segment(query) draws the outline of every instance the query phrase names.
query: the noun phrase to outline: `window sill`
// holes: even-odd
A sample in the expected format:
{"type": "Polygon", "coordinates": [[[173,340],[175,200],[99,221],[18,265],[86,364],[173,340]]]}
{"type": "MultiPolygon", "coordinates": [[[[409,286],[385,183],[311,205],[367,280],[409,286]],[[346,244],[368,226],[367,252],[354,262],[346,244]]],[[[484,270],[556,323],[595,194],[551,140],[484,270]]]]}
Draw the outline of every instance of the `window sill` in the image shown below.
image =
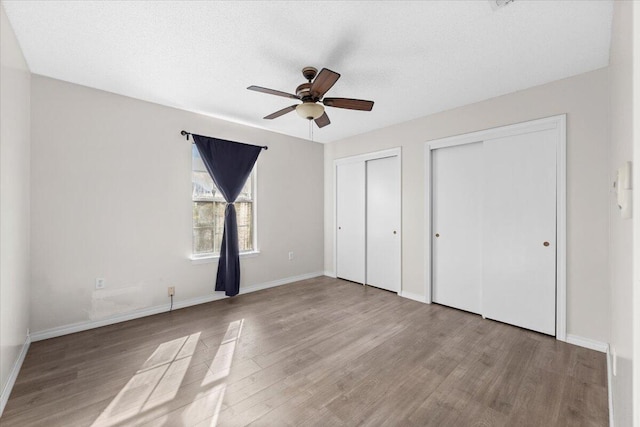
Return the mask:
{"type": "MultiPolygon", "coordinates": [[[[192,255],[189,257],[192,265],[204,264],[216,262],[219,260],[220,256],[218,255],[204,255],[202,256],[192,255]]],[[[244,252],[240,253],[240,259],[246,258],[250,258],[257,257],[260,253],[259,249],[254,251],[244,252]]]]}

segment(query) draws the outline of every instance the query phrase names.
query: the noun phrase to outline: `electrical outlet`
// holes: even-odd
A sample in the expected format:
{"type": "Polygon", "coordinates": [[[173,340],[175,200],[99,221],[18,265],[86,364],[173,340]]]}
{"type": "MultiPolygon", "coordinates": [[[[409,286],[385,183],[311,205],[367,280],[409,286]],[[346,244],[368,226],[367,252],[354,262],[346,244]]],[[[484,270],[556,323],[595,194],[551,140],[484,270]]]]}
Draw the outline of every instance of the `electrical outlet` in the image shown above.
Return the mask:
{"type": "Polygon", "coordinates": [[[170,297],[175,295],[175,288],[174,286],[170,286],[169,288],[168,286],[168,296],[170,297]]]}
{"type": "Polygon", "coordinates": [[[104,289],[106,286],[106,279],[102,278],[96,278],[95,283],[95,289],[97,290],[104,289]]]}
{"type": "Polygon", "coordinates": [[[295,252],[291,251],[288,254],[288,258],[290,261],[294,259],[294,253],[295,252]]]}

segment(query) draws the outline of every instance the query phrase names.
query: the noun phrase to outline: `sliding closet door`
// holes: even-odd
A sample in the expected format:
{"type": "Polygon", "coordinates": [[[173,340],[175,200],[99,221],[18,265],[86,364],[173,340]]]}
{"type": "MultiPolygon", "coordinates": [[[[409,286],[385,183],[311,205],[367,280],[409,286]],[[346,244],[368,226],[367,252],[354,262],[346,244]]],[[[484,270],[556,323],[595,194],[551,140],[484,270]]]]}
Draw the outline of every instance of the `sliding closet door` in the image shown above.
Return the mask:
{"type": "Polygon", "coordinates": [[[336,179],[337,243],[336,241],[337,258],[336,273],[337,277],[364,284],[365,278],[365,162],[354,162],[352,163],[344,163],[337,166],[336,179]]]}
{"type": "Polygon", "coordinates": [[[401,238],[400,240],[401,207],[400,160],[398,156],[382,158],[366,161],[366,195],[366,223],[366,238],[367,242],[366,261],[367,268],[366,283],[370,285],[396,292],[400,289],[401,238]]]}
{"type": "Polygon", "coordinates": [[[483,313],[486,317],[555,336],[556,284],[556,130],[548,130],[484,141],[483,277],[483,313]]]}
{"type": "Polygon", "coordinates": [[[481,313],[482,259],[481,255],[482,171],[482,142],[474,143],[438,149],[432,152],[432,288],[432,300],[438,303],[476,313],[481,313]]]}

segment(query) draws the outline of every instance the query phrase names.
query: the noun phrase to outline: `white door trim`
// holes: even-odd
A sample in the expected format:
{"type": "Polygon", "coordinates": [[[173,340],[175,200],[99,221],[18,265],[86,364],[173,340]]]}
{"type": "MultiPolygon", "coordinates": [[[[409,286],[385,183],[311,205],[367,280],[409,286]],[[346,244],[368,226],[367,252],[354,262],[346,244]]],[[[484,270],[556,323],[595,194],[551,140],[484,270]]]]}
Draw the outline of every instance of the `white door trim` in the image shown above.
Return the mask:
{"type": "MultiPolygon", "coordinates": [[[[402,294],[402,151],[400,146],[394,148],[335,159],[333,163],[333,226],[333,263],[334,275],[337,274],[337,184],[337,167],[341,164],[357,162],[365,162],[369,160],[381,159],[383,158],[397,156],[399,160],[400,174],[400,189],[401,193],[400,198],[400,204],[398,207],[401,220],[400,227],[400,267],[398,273],[398,277],[399,289],[398,294],[402,294]]],[[[365,259],[365,284],[366,282],[366,257],[365,259]]],[[[366,245],[366,237],[365,242],[366,245]]]]}
{"type": "Polygon", "coordinates": [[[340,158],[334,160],[334,165],[336,166],[340,164],[357,162],[361,162],[389,157],[398,156],[401,160],[401,147],[397,147],[393,148],[379,151],[346,157],[340,158]]]}
{"type": "Polygon", "coordinates": [[[424,236],[425,248],[424,270],[425,278],[425,302],[432,303],[432,279],[431,274],[432,252],[432,190],[431,151],[435,149],[533,132],[555,129],[558,135],[558,142],[556,154],[557,166],[556,201],[557,235],[556,272],[556,338],[561,341],[566,341],[566,114],[489,129],[425,142],[425,232],[424,236]]]}

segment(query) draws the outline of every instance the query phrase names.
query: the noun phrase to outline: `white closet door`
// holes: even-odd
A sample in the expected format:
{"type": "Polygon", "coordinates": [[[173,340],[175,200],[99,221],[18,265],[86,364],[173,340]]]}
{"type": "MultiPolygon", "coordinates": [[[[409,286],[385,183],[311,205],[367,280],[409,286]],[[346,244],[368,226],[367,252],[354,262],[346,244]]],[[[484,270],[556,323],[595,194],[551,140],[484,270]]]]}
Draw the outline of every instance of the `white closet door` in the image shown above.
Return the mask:
{"type": "Polygon", "coordinates": [[[556,282],[556,130],[549,130],[484,141],[484,147],[483,276],[483,313],[486,317],[555,336],[556,282]]]}
{"type": "Polygon", "coordinates": [[[481,247],[482,182],[482,155],[483,143],[474,143],[438,149],[432,152],[432,237],[432,300],[438,303],[476,313],[481,313],[482,267],[481,247]]]}
{"type": "Polygon", "coordinates": [[[401,240],[400,236],[401,210],[401,182],[400,161],[398,156],[366,161],[367,191],[367,228],[366,237],[367,243],[366,262],[367,268],[366,283],[370,285],[396,292],[400,289],[401,240]]]}
{"type": "Polygon", "coordinates": [[[337,260],[336,271],[337,277],[364,284],[365,278],[365,162],[359,162],[338,164],[336,174],[337,198],[336,196],[337,210],[337,260]]]}

